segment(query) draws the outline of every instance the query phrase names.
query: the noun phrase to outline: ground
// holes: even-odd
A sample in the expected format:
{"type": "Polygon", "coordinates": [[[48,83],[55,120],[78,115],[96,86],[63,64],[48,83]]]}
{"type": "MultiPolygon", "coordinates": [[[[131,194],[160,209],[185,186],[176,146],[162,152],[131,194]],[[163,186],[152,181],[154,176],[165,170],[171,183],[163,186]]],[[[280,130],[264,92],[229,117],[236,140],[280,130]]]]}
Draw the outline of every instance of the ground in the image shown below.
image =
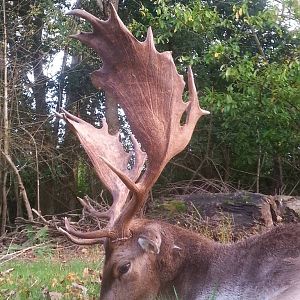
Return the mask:
{"type": "MultiPolygon", "coordinates": [[[[72,246],[64,247],[51,244],[44,244],[25,251],[19,255],[6,256],[7,260],[1,259],[5,256],[0,257],[0,299],[30,299],[34,300],[47,299],[53,300],[72,299],[96,299],[99,297],[100,277],[100,271],[103,258],[103,254],[99,246],[86,247],[72,246]]],[[[9,252],[17,253],[23,250],[16,251],[8,248],[9,252]]]]}
{"type": "MultiPolygon", "coordinates": [[[[62,220],[54,219],[56,225],[48,226],[38,220],[32,222],[22,219],[18,219],[18,230],[13,230],[0,237],[0,299],[31,299],[35,300],[44,299],[56,300],[69,299],[98,299],[100,284],[100,272],[104,257],[101,246],[92,246],[80,247],[73,244],[64,236],[59,234],[56,227],[63,226],[62,220]]],[[[271,196],[242,192],[231,194],[191,194],[187,200],[183,195],[166,199],[157,203],[153,202],[149,207],[149,217],[166,221],[189,229],[224,243],[229,243],[283,222],[300,222],[299,214],[300,198],[290,197],[286,199],[281,195],[279,200],[271,196]]],[[[73,226],[85,231],[94,230],[98,225],[98,221],[81,218],[78,223],[73,222],[73,226]]]]}

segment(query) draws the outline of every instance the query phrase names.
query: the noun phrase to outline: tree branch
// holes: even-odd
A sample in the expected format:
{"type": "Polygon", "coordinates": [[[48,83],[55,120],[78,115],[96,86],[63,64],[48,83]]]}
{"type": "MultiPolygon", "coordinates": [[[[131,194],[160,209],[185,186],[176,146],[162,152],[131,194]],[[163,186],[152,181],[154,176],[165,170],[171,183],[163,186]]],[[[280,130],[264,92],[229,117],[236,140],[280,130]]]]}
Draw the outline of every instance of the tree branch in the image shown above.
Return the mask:
{"type": "Polygon", "coordinates": [[[26,190],[23,183],[22,179],[17,168],[11,158],[10,155],[1,150],[1,152],[3,156],[15,174],[17,178],[19,187],[20,195],[22,195],[22,196],[29,220],[32,221],[33,221],[33,216],[30,204],[28,199],[26,190]]]}
{"type": "Polygon", "coordinates": [[[255,31],[254,27],[251,25],[250,24],[250,28],[255,41],[258,48],[258,50],[260,54],[267,63],[268,60],[264,52],[261,44],[259,40],[256,32],[255,31]]]}

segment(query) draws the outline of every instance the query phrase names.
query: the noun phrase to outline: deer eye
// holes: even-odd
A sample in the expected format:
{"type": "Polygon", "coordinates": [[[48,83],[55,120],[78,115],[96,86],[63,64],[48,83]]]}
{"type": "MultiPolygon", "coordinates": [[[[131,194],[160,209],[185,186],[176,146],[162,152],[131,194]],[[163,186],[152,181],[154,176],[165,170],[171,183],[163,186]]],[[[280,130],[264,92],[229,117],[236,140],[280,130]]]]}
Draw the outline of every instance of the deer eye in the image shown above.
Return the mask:
{"type": "Polygon", "coordinates": [[[120,266],[118,269],[119,274],[122,275],[128,272],[129,268],[130,268],[131,264],[129,261],[128,263],[126,263],[120,266]]]}

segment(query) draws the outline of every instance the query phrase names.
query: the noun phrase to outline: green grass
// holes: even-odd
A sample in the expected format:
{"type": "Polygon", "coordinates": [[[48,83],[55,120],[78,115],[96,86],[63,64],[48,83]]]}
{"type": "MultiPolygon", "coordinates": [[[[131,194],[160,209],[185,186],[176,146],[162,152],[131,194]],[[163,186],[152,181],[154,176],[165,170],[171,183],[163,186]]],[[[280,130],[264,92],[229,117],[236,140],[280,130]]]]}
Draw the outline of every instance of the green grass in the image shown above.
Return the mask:
{"type": "MultiPolygon", "coordinates": [[[[0,266],[0,299],[33,299],[45,299],[42,292],[47,288],[50,293],[59,293],[60,299],[96,299],[99,297],[99,278],[100,262],[86,260],[80,257],[70,258],[66,261],[59,260],[51,255],[45,258],[25,259],[19,259],[5,263],[0,266]],[[85,288],[87,288],[87,297],[84,298],[85,288]]],[[[48,295],[48,299],[51,299],[48,295]]]]}

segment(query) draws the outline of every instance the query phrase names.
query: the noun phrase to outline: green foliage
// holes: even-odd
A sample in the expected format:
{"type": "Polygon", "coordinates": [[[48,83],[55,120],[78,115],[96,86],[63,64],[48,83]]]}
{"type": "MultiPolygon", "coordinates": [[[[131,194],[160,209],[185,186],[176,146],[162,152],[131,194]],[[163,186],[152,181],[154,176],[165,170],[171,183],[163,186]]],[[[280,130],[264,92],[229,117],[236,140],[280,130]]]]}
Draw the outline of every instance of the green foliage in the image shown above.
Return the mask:
{"type": "Polygon", "coordinates": [[[26,247],[28,245],[33,245],[47,242],[49,238],[48,232],[48,228],[46,226],[41,228],[37,230],[32,227],[32,225],[27,225],[26,229],[25,229],[28,240],[26,243],[26,247]]]}
{"type": "MultiPolygon", "coordinates": [[[[169,42],[171,37],[178,32],[181,32],[185,29],[193,32],[209,34],[209,29],[219,22],[219,17],[216,11],[214,10],[207,9],[207,6],[199,1],[195,1],[189,5],[185,5],[180,2],[171,3],[173,1],[158,0],[152,2],[156,8],[153,14],[147,7],[142,4],[140,10],[143,20],[152,25],[157,33],[154,41],[158,44],[165,44],[169,42]]],[[[145,26],[144,26],[134,20],[130,26],[131,30],[136,30],[137,35],[143,36],[145,33],[145,26]],[[143,31],[138,29],[143,27],[143,31]]]]}
{"type": "MultiPolygon", "coordinates": [[[[210,138],[208,147],[197,144],[193,149],[198,157],[205,156],[209,158],[222,168],[218,175],[223,176],[249,189],[256,178],[258,172],[263,178],[262,191],[271,193],[280,191],[275,188],[292,190],[297,183],[295,179],[299,177],[299,153],[300,137],[299,133],[300,103],[299,20],[293,19],[293,25],[289,24],[292,16],[269,3],[248,1],[239,2],[231,1],[222,4],[218,2],[158,0],[140,6],[140,21],[133,20],[130,27],[140,35],[149,24],[153,27],[159,49],[171,48],[177,61],[178,70],[182,71],[186,65],[193,65],[197,85],[202,92],[201,105],[212,112],[211,121],[207,130],[210,138]],[[275,157],[280,157],[280,167],[275,164],[275,157]],[[247,172],[246,176],[241,176],[241,172],[247,172]],[[278,168],[284,169],[279,175],[278,168]]],[[[284,5],[292,11],[298,11],[299,5],[290,1],[285,1],[284,5]]],[[[206,126],[205,121],[201,120],[202,126],[206,126]]]]}
{"type": "Polygon", "coordinates": [[[22,250],[30,248],[32,248],[33,253],[38,257],[48,257],[52,255],[52,248],[49,242],[48,228],[46,226],[39,229],[34,229],[32,225],[27,225],[24,231],[26,235],[27,239],[24,243],[20,244],[11,244],[7,250],[8,253],[13,254],[18,252],[18,251],[22,252],[22,250]]]}
{"type": "Polygon", "coordinates": [[[90,171],[86,164],[81,160],[80,159],[78,163],[77,174],[77,187],[79,195],[79,196],[83,196],[87,194],[88,194],[90,186],[89,187],[88,176],[88,172],[90,171]]]}
{"type": "Polygon", "coordinates": [[[185,202],[183,200],[173,199],[169,199],[165,201],[161,205],[164,210],[168,211],[169,214],[174,216],[174,215],[179,213],[183,213],[187,211],[187,207],[185,202]]]}

